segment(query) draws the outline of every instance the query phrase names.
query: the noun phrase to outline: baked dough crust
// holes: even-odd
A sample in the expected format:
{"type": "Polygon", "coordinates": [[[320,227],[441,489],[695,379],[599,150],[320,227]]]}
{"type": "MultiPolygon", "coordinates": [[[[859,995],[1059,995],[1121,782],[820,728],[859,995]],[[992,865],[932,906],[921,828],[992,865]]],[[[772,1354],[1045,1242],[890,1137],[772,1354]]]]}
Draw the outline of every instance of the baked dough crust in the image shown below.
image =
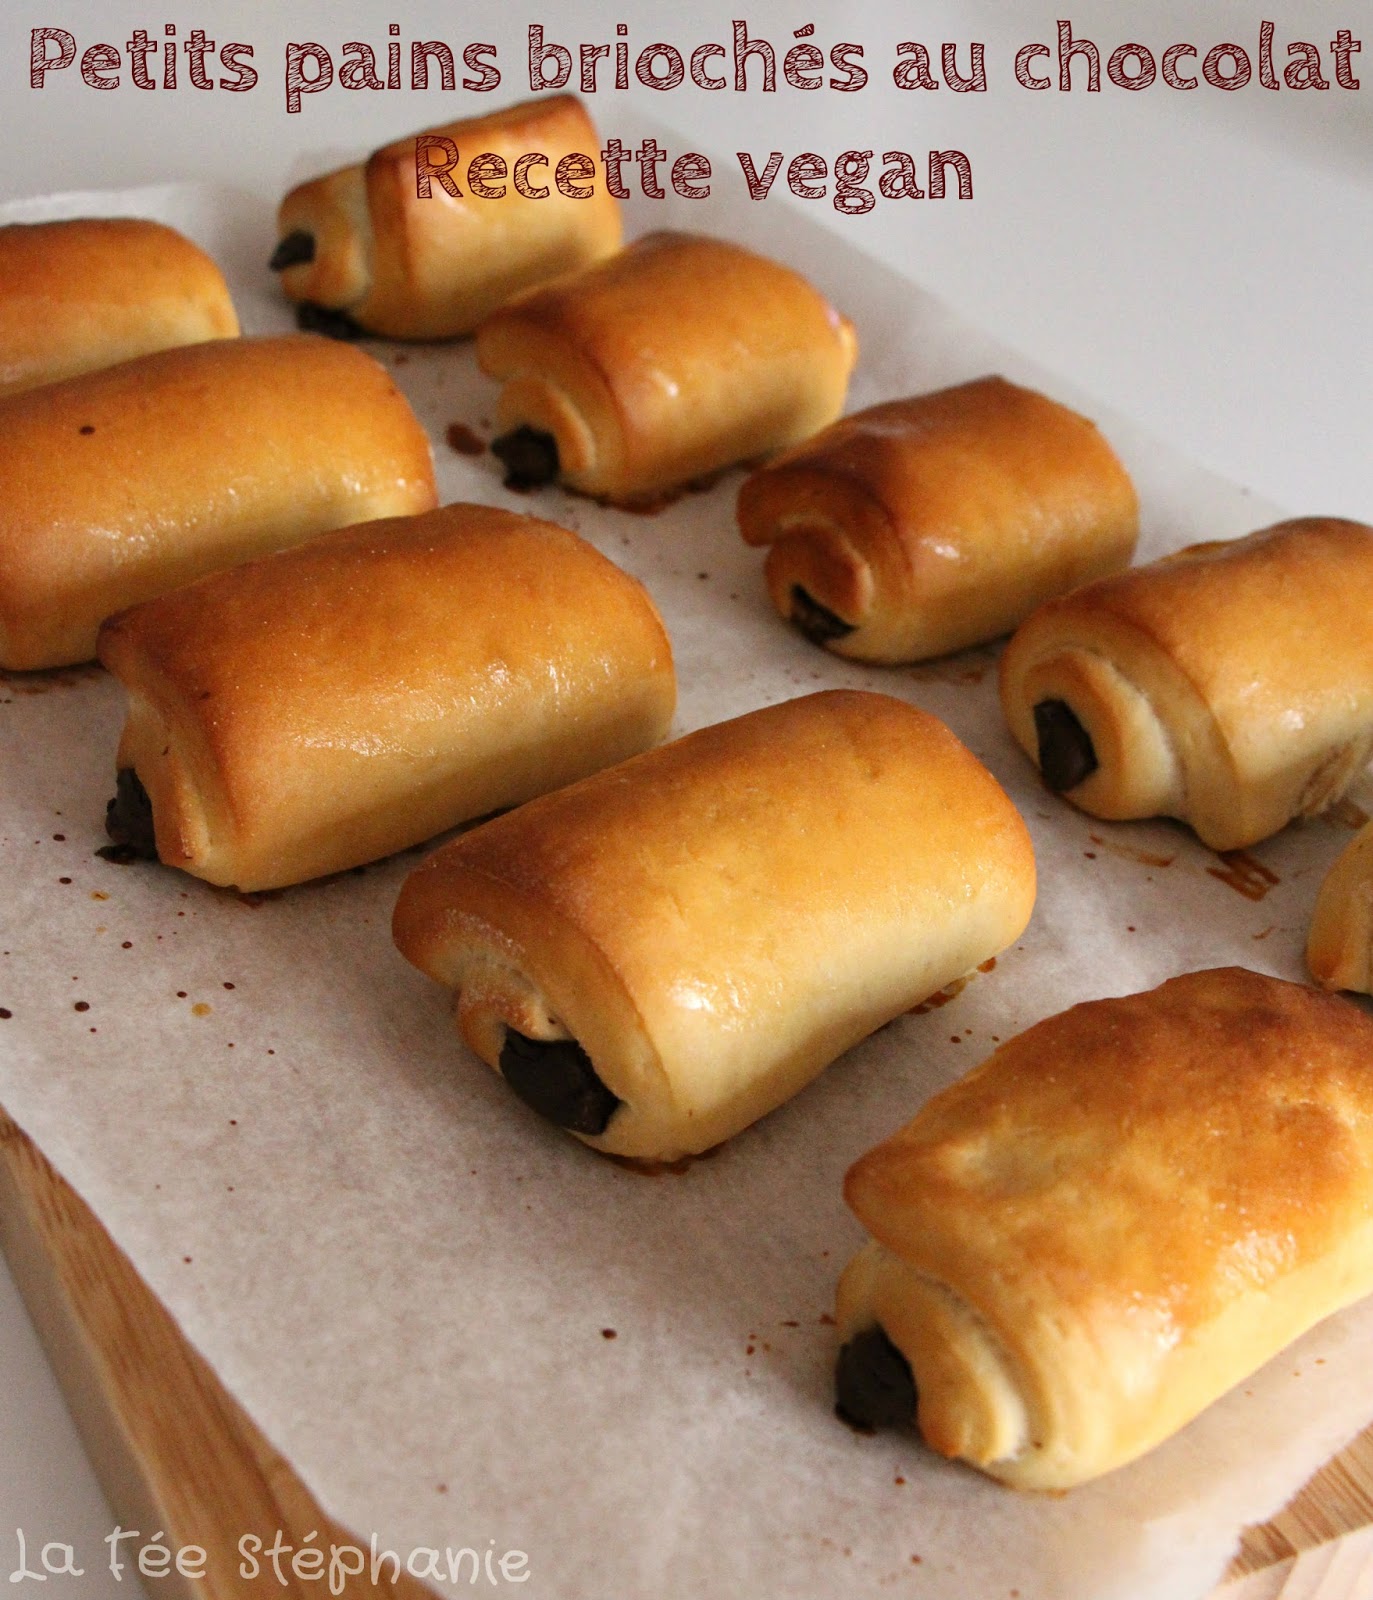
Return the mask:
{"type": "Polygon", "coordinates": [[[1373,823],[1368,824],[1354,837],[1329,870],[1318,893],[1308,938],[1307,959],[1311,972],[1325,988],[1373,993],[1373,823]]]}
{"type": "Polygon", "coordinates": [[[147,219],[80,219],[0,226],[0,396],[85,373],[159,350],[238,335],[239,325],[225,280],[211,257],[175,230],[147,219]]]}
{"type": "Polygon", "coordinates": [[[0,400],[0,667],[33,670],[91,659],[100,622],[108,615],[213,571],[351,522],[430,509],[436,500],[429,441],[385,369],[359,350],[317,337],[222,340],[169,350],[0,400]]]}
{"type": "Polygon", "coordinates": [[[1198,545],[1153,564],[1098,580],[1041,607],[1014,635],[1001,660],[1001,701],[1011,732],[1033,760],[1039,755],[1034,708],[1045,701],[1066,704],[1090,738],[1099,766],[1065,796],[1092,815],[1114,820],[1166,815],[1183,819],[1214,850],[1242,848],[1272,835],[1294,817],[1320,813],[1340,799],[1373,750],[1373,527],[1333,518],[1301,518],[1233,540],[1198,545]]]}
{"type": "Polygon", "coordinates": [[[1188,974],[1147,993],[1079,1005],[1013,1038],[972,1074],[935,1097],[908,1126],[859,1160],[846,1177],[845,1198],[874,1238],[842,1275],[837,1312],[841,1340],[878,1324],[911,1364],[921,1433],[932,1447],[1020,1488],[1064,1489],[1115,1468],[1161,1442],[1315,1323],[1373,1288],[1373,1020],[1343,999],[1233,968],[1188,974]]]}
{"type": "Polygon", "coordinates": [[[499,434],[526,427],[555,438],[562,481],[589,495],[624,504],[648,501],[740,461],[759,459],[804,439],[839,415],[858,348],[853,326],[795,271],[725,241],[700,235],[660,232],[644,236],[603,264],[520,297],[488,318],[477,331],[477,356],[483,371],[504,383],[497,409],[499,434]]]}
{"type": "Polygon", "coordinates": [[[621,1105],[591,1146],[626,1157],[666,1161],[719,1144],[797,1092],[835,1058],[877,1028],[1014,942],[1027,924],[1036,890],[1032,849],[1024,823],[995,780],[939,721],[903,702],[863,691],[832,691],[785,702],[703,730],[504,816],[450,843],[410,875],[397,902],[393,930],[401,953],[428,975],[456,990],[456,1024],[470,1048],[497,1070],[507,1028],[534,1040],[576,1040],[621,1105]]]}
{"type": "Polygon", "coordinates": [[[774,603],[783,617],[793,618],[797,586],[852,630],[820,641],[838,656],[890,663],[921,660],[988,640],[1009,631],[1043,601],[1129,563],[1138,533],[1138,501],[1130,479],[1095,424],[1041,394],[991,376],[935,393],[885,403],[846,417],[750,476],[739,490],[737,516],[746,543],[769,546],[764,574],[774,603]]]}
{"type": "Polygon", "coordinates": [[[307,234],[314,240],[314,259],[282,270],[281,287],[290,299],[344,312],[367,332],[402,339],[436,339],[466,334],[512,294],[602,259],[620,246],[620,207],[607,188],[597,132],[578,99],[560,94],[425,131],[452,139],[462,158],[452,173],[462,198],[454,198],[434,178],[429,199],[416,195],[416,134],[384,146],[362,162],[299,185],[281,202],[278,235],[307,234]],[[466,176],[470,158],[488,152],[504,158],[508,173],[502,198],[480,198],[470,193],[466,176]],[[576,151],[590,156],[597,166],[590,197],[572,198],[560,194],[553,179],[560,159],[576,151]],[[530,198],[517,191],[512,174],[519,158],[533,151],[547,156],[547,164],[529,170],[528,183],[551,191],[543,198],[530,198]]]}
{"type": "Polygon", "coordinates": [[[259,890],[294,883],[387,855],[472,818],[528,799],[645,749],[665,734],[676,702],[671,651],[661,622],[643,587],[574,534],[548,523],[480,505],[451,505],[425,515],[366,523],[215,575],[114,617],[100,631],[100,658],[129,691],[129,711],[117,763],[136,772],[151,800],[159,859],[216,884],[259,890]]]}

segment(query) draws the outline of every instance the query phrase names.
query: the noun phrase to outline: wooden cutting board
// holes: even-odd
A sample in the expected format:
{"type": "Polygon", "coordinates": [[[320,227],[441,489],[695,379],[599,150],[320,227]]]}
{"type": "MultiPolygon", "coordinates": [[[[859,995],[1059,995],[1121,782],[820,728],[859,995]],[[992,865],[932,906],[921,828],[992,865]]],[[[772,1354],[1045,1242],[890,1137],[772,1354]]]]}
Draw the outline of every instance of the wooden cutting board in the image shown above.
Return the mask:
{"type": "MultiPolygon", "coordinates": [[[[149,1585],[151,1592],[193,1600],[234,1600],[252,1591],[315,1600],[320,1583],[279,1583],[269,1569],[252,1582],[238,1575],[238,1530],[280,1528],[294,1545],[313,1528],[322,1543],[356,1544],[355,1537],[330,1521],[294,1474],[198,1356],[91,1212],[21,1131],[0,1111],[0,1241],[58,1377],[115,1517],[126,1527],[161,1528],[172,1547],[197,1544],[209,1552],[205,1577],[198,1582],[171,1577],[149,1585]]],[[[1272,1569],[1276,1583],[1262,1592],[1276,1600],[1288,1590],[1277,1571],[1300,1554],[1373,1524],[1373,1431],[1371,1426],[1314,1476],[1273,1520],[1247,1529],[1217,1599],[1238,1579],[1272,1569]]],[[[1363,1600],[1373,1593],[1373,1577],[1363,1563],[1353,1585],[1332,1566],[1328,1579],[1302,1571],[1299,1600],[1363,1600]]],[[[413,1579],[377,1583],[349,1578],[344,1594],[395,1600],[428,1600],[430,1591],[413,1579]]]]}

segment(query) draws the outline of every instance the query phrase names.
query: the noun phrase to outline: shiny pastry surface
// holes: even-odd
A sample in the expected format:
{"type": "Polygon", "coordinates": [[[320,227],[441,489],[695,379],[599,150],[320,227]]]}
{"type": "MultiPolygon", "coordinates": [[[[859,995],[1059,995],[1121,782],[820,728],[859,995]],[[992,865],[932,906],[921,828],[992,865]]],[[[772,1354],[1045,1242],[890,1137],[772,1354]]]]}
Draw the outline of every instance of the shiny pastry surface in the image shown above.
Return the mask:
{"type": "Polygon", "coordinates": [[[1162,815],[1182,819],[1214,850],[1242,849],[1275,833],[1295,817],[1317,814],[1339,801],[1373,752],[1373,528],[1354,521],[1312,517],[1289,520],[1240,539],[1198,545],[1145,566],[1099,579],[1042,606],[1016,631],[1001,660],[1001,699],[1007,722],[1018,743],[1041,767],[1049,786],[1092,815],[1116,821],[1162,815]]]}
{"type": "Polygon", "coordinates": [[[739,491],[737,516],[746,543],[768,546],[765,575],[775,605],[800,631],[840,656],[879,662],[915,661],[992,639],[1008,631],[1049,597],[1128,564],[1138,533],[1138,500],[1126,472],[1094,424],[1051,399],[995,376],[945,390],[884,403],[845,417],[749,476],[739,491]]]}
{"type": "MultiPolygon", "coordinates": [[[[671,650],[659,617],[643,588],[575,534],[549,523],[484,506],[452,505],[421,516],[375,521],[325,534],[299,547],[222,572],[114,617],[100,632],[100,657],[128,690],[129,710],[115,765],[133,773],[147,796],[158,859],[216,883],[250,889],[281,887],[378,858],[496,809],[512,806],[648,748],[665,734],[676,702],[671,650]]],[[[111,819],[134,845],[147,825],[123,777],[111,819]]]]}
{"type": "MultiPolygon", "coordinates": [[[[1373,1020],[1347,1000],[1237,968],[1186,974],[1149,992],[1082,1004],[1033,1026],[927,1105],[908,1126],[860,1159],[846,1177],[845,1198],[873,1237],[840,1279],[837,1322],[844,1347],[878,1327],[909,1365],[919,1428],[929,1446],[1021,1488],[1066,1488],[1115,1468],[1155,1446],[1320,1319],[1373,1289],[1373,1020]]],[[[877,1370],[870,1347],[846,1354],[860,1411],[877,1370]]]]}
{"type": "MultiPolygon", "coordinates": [[[[845,1049],[1016,940],[1030,916],[1035,889],[1032,849],[1023,821],[988,771],[934,718],[892,697],[857,691],[834,691],[791,700],[697,732],[490,822],[447,844],[410,876],[397,903],[393,933],[404,956],[456,993],[457,1027],[476,1054],[509,1077],[510,1039],[574,1043],[613,1102],[601,1132],[573,1127],[599,1150],[640,1159],[670,1160],[715,1146],[790,1097],[845,1049]]],[[[583,1085],[570,1052],[550,1056],[546,1116],[566,1127],[583,1085]]]]}
{"type": "Polygon", "coordinates": [[[427,436],[385,369],[363,352],[316,337],[219,340],[165,351],[0,401],[0,666],[13,670],[59,666],[91,659],[100,622],[114,612],[232,564],[355,521],[428,510],[436,503],[433,470],[427,436]]]}
{"type": "MultiPolygon", "coordinates": [[[[527,101],[490,114],[450,123],[385,145],[363,162],[303,183],[286,195],[278,216],[278,242],[270,261],[287,296],[299,306],[305,325],[346,338],[369,333],[404,339],[448,338],[472,332],[479,321],[514,294],[607,257],[622,238],[618,203],[609,193],[598,154],[602,142],[580,102],[568,94],[527,101]],[[430,178],[427,198],[417,194],[416,141],[428,135],[452,143],[460,158],[451,168],[452,195],[438,177],[430,178]],[[585,155],[592,173],[576,186],[585,196],[562,192],[557,183],[560,162],[585,155]],[[494,158],[475,174],[486,194],[472,191],[472,161],[484,155],[494,158]]],[[[444,167],[448,151],[436,148],[431,162],[444,167]]]]}
{"type": "Polygon", "coordinates": [[[137,218],[80,219],[0,226],[0,397],[68,378],[163,349],[236,336],[240,328],[225,280],[212,258],[183,236],[164,224],[137,218]]]}
{"type": "Polygon", "coordinates": [[[487,319],[477,331],[477,354],[483,370],[504,384],[498,404],[497,431],[503,441],[523,429],[552,439],[561,481],[590,495],[625,504],[651,500],[738,462],[758,459],[798,442],[833,420],[841,409],[858,348],[852,326],[799,273],[731,243],[702,235],[663,232],[644,235],[605,263],[518,298],[487,319]]]}

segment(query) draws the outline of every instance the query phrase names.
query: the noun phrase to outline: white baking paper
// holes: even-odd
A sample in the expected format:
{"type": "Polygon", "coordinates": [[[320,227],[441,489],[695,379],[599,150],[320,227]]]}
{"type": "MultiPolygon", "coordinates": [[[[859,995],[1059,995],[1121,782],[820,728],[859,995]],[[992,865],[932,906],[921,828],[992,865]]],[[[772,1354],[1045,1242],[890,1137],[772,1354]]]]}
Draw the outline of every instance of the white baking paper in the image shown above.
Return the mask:
{"type": "MultiPolygon", "coordinates": [[[[444,495],[537,511],[577,529],[646,583],[669,623],[681,675],[680,731],[827,685],[869,686],[908,698],[947,720],[1007,786],[1034,830],[1040,899],[1025,939],[947,1005],[898,1019],[793,1101],[682,1175],[640,1176],[598,1157],[529,1114],[455,1039],[444,994],[399,959],[387,933],[397,887],[422,852],[250,903],[164,869],[114,866],[96,858],[122,710],[117,686],[94,669],[4,678],[0,688],[2,914],[0,1100],[86,1200],[226,1384],[340,1524],[395,1551],[523,1552],[496,1586],[547,1599],[920,1596],[922,1600],[1187,1600],[1218,1581],[1244,1524],[1267,1517],[1373,1413],[1373,1303],[1329,1321],[1145,1460],[1059,1499],[1016,1494],[925,1452],[912,1437],[858,1438],[832,1417],[833,1281],[862,1234],[839,1198],[847,1165],[1002,1039],[1075,1001],[1145,988],[1193,967],[1237,963],[1296,979],[1315,885],[1373,795],[1366,780],[1335,816],[1291,829],[1228,867],[1176,824],[1105,826],[1048,797],[1001,725],[991,648],[910,670],[850,667],[807,644],[778,620],[732,518],[738,474],[651,517],[608,510],[558,492],[510,496],[489,453],[469,458],[444,442],[453,422],[489,437],[493,392],[466,345],[376,349],[430,427],[444,495]]],[[[1142,560],[1192,540],[1242,534],[1277,513],[1142,436],[1118,410],[1085,399],[793,210],[719,201],[711,225],[799,267],[856,320],[863,346],[852,408],[997,370],[1075,403],[1101,422],[1138,480],[1146,516],[1142,560]]],[[[269,207],[233,193],[172,187],[11,206],[10,218],[121,211],[169,220],[207,245],[226,267],[250,332],[290,325],[264,264],[274,238],[269,207]]],[[[699,227],[687,204],[652,215],[699,227]]],[[[1217,373],[1217,405],[1243,405],[1217,373]]]]}

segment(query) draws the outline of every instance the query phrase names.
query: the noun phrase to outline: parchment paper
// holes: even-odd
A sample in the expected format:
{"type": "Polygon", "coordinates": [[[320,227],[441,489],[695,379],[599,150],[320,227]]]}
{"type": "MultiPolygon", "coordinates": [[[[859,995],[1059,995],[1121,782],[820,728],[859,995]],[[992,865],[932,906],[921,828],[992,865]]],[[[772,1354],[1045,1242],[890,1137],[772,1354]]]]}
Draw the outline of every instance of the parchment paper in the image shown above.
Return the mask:
{"type": "MultiPolygon", "coordinates": [[[[900,1019],[838,1063],[796,1100],[682,1175],[647,1179],[601,1159],[530,1115],[455,1039],[444,994],[406,966],[389,944],[389,909],[419,853],[250,903],[167,870],[97,860],[122,710],[117,687],[95,669],[6,678],[0,686],[0,861],[4,876],[0,1101],[84,1197],[199,1349],[329,1511],[365,1545],[527,1553],[529,1597],[915,1596],[1080,1600],[1202,1596],[1220,1576],[1242,1525],[1268,1516],[1373,1413],[1372,1303],[1327,1322],[1147,1459],[1060,1499],[1018,1495],[925,1452],[913,1437],[858,1438],[831,1416],[833,1280],[862,1235],[839,1198],[846,1166],[1002,1039],[1074,1001],[1151,986],[1180,971],[1233,962],[1296,979],[1314,888],[1372,794],[1367,778],[1336,816],[1293,828],[1229,867],[1175,824],[1105,826],[1050,798],[1002,729],[991,648],[911,670],[844,666],[781,625],[732,520],[738,473],[652,517],[615,512],[557,492],[507,495],[491,455],[461,456],[444,441],[455,421],[489,438],[494,387],[476,373],[470,347],[377,346],[432,433],[444,496],[507,504],[564,521],[644,580],[667,619],[679,663],[681,731],[826,685],[872,686],[910,699],[946,719],[1010,790],[1034,830],[1042,888],[1025,939],[947,1005],[900,1019]]],[[[1117,411],[1085,399],[793,210],[720,200],[708,225],[792,262],[856,319],[863,347],[851,408],[997,370],[1075,403],[1102,423],[1140,484],[1146,516],[1141,560],[1195,539],[1243,534],[1277,513],[1145,438],[1117,411]]],[[[239,194],[180,188],[60,198],[8,209],[10,217],[121,211],[164,218],[206,244],[226,266],[250,331],[290,325],[263,265],[273,237],[269,207],[239,194]]],[[[703,218],[671,203],[631,214],[631,229],[703,218]]],[[[1216,405],[1244,405],[1216,374],[1216,405]]]]}

